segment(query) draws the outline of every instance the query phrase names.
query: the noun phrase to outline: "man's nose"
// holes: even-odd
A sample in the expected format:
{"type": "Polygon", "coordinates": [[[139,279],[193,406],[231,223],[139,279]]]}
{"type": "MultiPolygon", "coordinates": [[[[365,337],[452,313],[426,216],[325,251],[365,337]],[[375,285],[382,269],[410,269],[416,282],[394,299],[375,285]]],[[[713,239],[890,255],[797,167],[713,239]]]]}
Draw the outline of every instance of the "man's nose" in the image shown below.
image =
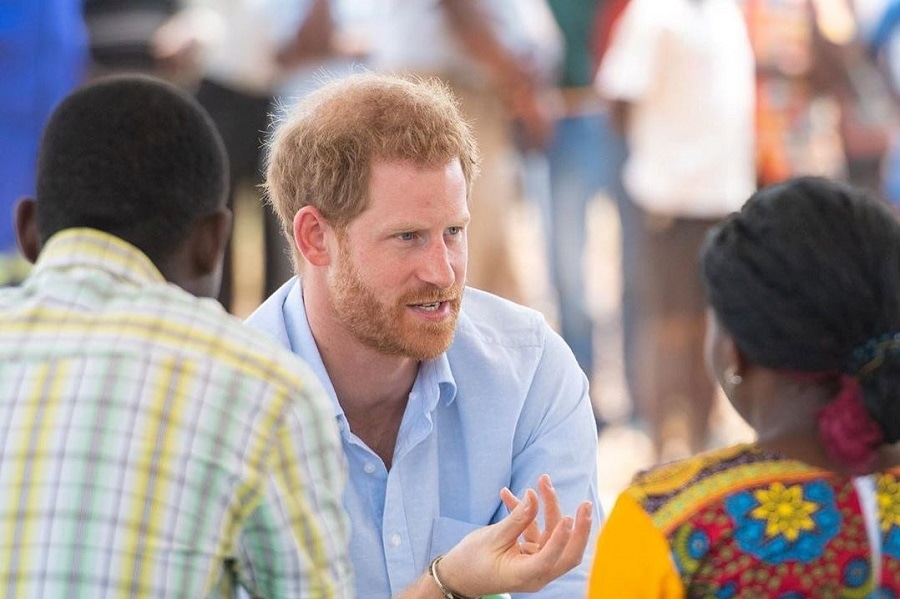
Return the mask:
{"type": "Polygon", "coordinates": [[[420,269],[420,278],[424,281],[432,284],[440,288],[446,288],[452,286],[456,279],[456,274],[453,267],[451,256],[451,252],[443,238],[428,244],[425,251],[420,269]]]}

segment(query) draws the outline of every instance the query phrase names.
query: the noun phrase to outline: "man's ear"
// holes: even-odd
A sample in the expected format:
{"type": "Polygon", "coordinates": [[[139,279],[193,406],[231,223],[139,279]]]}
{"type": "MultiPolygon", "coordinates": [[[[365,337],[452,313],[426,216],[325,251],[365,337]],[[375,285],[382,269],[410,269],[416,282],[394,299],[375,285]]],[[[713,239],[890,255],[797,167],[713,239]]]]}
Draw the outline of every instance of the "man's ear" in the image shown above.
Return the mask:
{"type": "Polygon", "coordinates": [[[16,231],[18,244],[20,251],[27,260],[32,263],[36,261],[41,249],[42,245],[37,227],[36,212],[36,201],[32,198],[24,198],[18,202],[15,211],[16,231]]]}
{"type": "Polygon", "coordinates": [[[231,210],[225,206],[215,212],[199,219],[195,224],[195,228],[191,242],[191,258],[196,274],[200,276],[204,276],[215,273],[221,266],[228,241],[232,232],[233,215],[231,210]]]}
{"type": "Polygon", "coordinates": [[[332,228],[321,212],[314,207],[307,205],[300,209],[295,215],[293,221],[293,233],[294,243],[301,255],[311,264],[317,266],[327,266],[331,260],[326,241],[327,234],[332,228]]]}

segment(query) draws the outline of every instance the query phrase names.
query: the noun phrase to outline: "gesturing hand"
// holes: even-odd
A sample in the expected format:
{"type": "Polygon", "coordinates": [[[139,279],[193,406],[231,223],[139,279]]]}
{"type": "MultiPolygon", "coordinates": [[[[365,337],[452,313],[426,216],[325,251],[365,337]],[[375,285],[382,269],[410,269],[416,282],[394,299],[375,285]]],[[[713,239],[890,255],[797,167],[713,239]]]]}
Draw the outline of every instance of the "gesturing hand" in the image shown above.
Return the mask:
{"type": "Polygon", "coordinates": [[[557,496],[552,486],[549,475],[539,477],[538,486],[543,504],[545,529],[541,529],[536,519],[539,508],[538,494],[529,488],[521,500],[506,488],[501,491],[501,499],[510,511],[509,516],[496,524],[473,531],[443,557],[439,564],[441,580],[457,593],[470,597],[507,592],[535,592],[581,563],[591,529],[591,502],[583,502],[579,507],[574,518],[562,515],[557,496]]]}

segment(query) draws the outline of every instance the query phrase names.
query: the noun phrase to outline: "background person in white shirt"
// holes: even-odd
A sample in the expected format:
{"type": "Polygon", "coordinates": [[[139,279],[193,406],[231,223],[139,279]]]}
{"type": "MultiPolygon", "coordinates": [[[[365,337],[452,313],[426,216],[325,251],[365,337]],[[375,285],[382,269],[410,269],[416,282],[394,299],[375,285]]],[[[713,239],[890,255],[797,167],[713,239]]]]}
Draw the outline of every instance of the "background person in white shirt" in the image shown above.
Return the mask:
{"type": "Polygon", "coordinates": [[[640,214],[635,240],[622,249],[636,253],[631,261],[635,268],[622,274],[632,281],[636,294],[634,337],[631,341],[634,379],[631,391],[638,415],[647,422],[657,457],[675,457],[703,449],[708,440],[708,419],[715,392],[703,366],[704,300],[697,264],[698,249],[708,227],[739,207],[755,186],[753,147],[754,62],[742,14],[734,0],[631,0],[621,17],[595,81],[601,94],[614,103],[615,119],[626,135],[630,153],[623,170],[624,186],[640,214]],[[686,422],[677,418],[687,413],[686,422]],[[670,439],[684,444],[667,444],[670,439]]]}

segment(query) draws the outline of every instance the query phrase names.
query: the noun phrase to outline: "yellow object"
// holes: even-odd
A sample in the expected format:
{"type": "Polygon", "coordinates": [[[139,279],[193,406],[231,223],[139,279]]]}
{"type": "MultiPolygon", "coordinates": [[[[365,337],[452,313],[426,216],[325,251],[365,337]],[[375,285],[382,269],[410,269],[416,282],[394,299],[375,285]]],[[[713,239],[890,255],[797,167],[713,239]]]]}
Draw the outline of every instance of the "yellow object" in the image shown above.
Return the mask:
{"type": "Polygon", "coordinates": [[[631,495],[623,493],[618,499],[598,539],[594,566],[589,582],[588,599],[601,599],[609,597],[627,597],[633,599],[680,599],[685,597],[685,590],[670,553],[670,548],[663,534],[631,495]]]}

